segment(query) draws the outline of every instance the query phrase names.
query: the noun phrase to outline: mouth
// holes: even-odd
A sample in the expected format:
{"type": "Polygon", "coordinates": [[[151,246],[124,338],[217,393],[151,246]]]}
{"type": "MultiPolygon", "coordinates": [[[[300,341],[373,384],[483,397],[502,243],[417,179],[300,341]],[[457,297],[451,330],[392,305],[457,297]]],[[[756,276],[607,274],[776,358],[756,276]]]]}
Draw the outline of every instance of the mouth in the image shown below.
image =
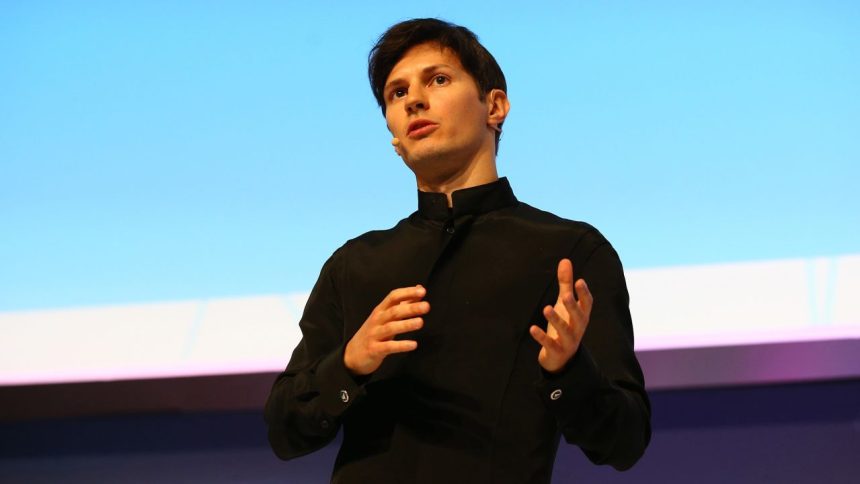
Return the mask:
{"type": "Polygon", "coordinates": [[[427,135],[436,130],[439,125],[428,120],[419,119],[409,123],[407,130],[407,136],[410,138],[419,138],[427,135]]]}

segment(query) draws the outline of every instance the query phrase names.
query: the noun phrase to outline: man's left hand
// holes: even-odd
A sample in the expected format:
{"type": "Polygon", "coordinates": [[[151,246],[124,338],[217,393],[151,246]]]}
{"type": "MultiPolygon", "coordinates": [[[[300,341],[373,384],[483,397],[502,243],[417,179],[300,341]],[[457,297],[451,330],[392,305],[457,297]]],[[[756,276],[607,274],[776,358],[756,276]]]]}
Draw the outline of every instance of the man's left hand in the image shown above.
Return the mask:
{"type": "Polygon", "coordinates": [[[542,347],[538,356],[539,363],[548,373],[556,373],[561,371],[578,350],[582,338],[588,324],[593,302],[593,298],[584,280],[579,278],[574,284],[572,262],[568,259],[562,259],[558,264],[557,274],[559,286],[559,295],[554,307],[547,305],[542,312],[548,323],[546,332],[536,325],[530,326],[530,334],[542,347]],[[576,290],[576,298],[573,297],[576,290]]]}

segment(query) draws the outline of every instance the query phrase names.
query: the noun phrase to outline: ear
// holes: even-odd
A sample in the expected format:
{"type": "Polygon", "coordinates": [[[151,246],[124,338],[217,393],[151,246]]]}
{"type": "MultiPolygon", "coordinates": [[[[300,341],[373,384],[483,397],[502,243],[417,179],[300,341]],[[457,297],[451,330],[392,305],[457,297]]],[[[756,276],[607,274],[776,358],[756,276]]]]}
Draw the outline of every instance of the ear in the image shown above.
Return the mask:
{"type": "Polygon", "coordinates": [[[487,123],[490,128],[500,132],[501,130],[501,125],[505,120],[510,109],[510,104],[506,92],[500,89],[492,89],[487,95],[487,108],[488,110],[487,123]]]}

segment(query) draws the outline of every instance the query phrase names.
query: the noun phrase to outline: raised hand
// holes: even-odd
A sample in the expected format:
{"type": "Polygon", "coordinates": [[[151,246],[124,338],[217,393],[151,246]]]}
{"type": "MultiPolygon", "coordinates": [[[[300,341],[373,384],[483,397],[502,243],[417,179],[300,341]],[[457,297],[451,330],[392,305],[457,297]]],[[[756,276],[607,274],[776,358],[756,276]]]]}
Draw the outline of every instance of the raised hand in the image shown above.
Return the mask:
{"type": "Polygon", "coordinates": [[[542,347],[538,356],[539,363],[547,372],[554,373],[561,371],[578,349],[584,333],[588,324],[593,302],[593,298],[584,280],[579,278],[574,284],[572,262],[568,259],[563,259],[559,262],[557,273],[559,288],[559,295],[554,307],[547,305],[542,312],[548,323],[548,328],[546,332],[536,325],[530,326],[530,334],[542,347]],[[577,298],[573,298],[575,289],[577,298]]]}
{"type": "Polygon", "coordinates": [[[419,286],[400,288],[392,290],[374,310],[347,344],[344,353],[344,364],[349,371],[356,375],[367,375],[377,370],[386,356],[391,354],[412,351],[417,348],[417,342],[413,340],[394,340],[396,335],[420,329],[423,325],[422,316],[430,311],[429,303],[422,300],[426,293],[426,288],[419,286]]]}

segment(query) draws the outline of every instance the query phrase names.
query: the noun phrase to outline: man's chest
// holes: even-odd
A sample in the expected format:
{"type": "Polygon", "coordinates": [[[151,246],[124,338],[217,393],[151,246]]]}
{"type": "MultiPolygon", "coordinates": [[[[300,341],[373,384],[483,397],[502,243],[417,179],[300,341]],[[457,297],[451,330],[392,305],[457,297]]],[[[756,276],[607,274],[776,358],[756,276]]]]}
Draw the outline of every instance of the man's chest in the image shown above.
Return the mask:
{"type": "Polygon", "coordinates": [[[436,230],[417,230],[373,246],[358,247],[350,253],[345,287],[342,293],[344,313],[344,337],[349,338],[360,327],[377,304],[393,289],[421,284],[427,289],[426,300],[430,303],[431,309],[421,330],[407,337],[417,340],[422,353],[445,355],[453,357],[476,352],[491,358],[497,355],[510,355],[527,333],[528,326],[537,322],[543,305],[553,302],[556,296],[555,272],[559,260],[569,254],[573,242],[567,238],[535,235],[515,224],[463,223],[451,230],[444,226],[436,230]]]}

